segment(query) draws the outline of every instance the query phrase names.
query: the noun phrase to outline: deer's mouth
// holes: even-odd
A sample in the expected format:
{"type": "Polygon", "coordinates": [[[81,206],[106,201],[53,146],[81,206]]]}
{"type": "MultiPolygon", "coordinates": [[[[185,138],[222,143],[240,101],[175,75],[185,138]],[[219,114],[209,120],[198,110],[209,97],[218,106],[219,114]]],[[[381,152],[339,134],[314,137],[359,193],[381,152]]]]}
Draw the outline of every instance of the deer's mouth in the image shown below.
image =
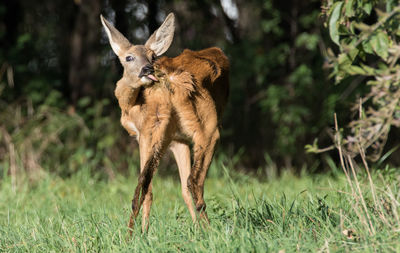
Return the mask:
{"type": "Polygon", "coordinates": [[[158,80],[154,75],[154,67],[151,65],[149,64],[145,66],[141,69],[140,75],[139,73],[139,78],[146,77],[146,78],[151,80],[154,81],[158,81],[158,80]]]}

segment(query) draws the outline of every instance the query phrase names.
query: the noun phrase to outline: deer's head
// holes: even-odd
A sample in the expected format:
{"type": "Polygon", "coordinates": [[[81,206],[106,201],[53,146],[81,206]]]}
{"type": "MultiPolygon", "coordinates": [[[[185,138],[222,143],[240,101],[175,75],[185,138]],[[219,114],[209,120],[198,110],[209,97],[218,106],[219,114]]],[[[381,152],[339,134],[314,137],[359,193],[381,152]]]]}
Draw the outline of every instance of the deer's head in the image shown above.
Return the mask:
{"type": "Polygon", "coordinates": [[[153,81],[157,81],[156,77],[153,74],[154,70],[152,65],[157,56],[161,56],[170,46],[172,42],[174,34],[175,22],[174,14],[170,13],[166,18],[163,23],[150,37],[144,45],[133,45],[109,22],[102,16],[100,17],[103,25],[108,36],[110,44],[114,52],[118,57],[124,69],[124,77],[130,78],[132,87],[135,88],[152,83],[153,81]]]}

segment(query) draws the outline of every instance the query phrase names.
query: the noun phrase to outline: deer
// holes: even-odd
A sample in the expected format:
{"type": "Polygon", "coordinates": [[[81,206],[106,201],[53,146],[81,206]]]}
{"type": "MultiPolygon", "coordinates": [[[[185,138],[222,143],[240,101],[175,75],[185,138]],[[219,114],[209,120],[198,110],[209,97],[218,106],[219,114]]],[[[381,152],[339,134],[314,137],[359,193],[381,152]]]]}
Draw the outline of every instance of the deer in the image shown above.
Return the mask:
{"type": "Polygon", "coordinates": [[[161,25],[148,39],[144,45],[134,45],[101,15],[100,18],[112,49],[117,56],[124,69],[122,77],[116,84],[115,93],[121,112],[121,124],[131,136],[136,137],[139,146],[140,164],[140,171],[137,184],[132,201],[132,210],[129,221],[128,228],[131,236],[138,215],[142,206],[142,232],[147,231],[149,224],[149,216],[153,198],[152,189],[152,179],[161,159],[169,148],[176,161],[180,176],[182,196],[191,216],[193,222],[202,221],[209,224],[204,197],[204,182],[214,154],[216,144],[220,137],[221,117],[228,100],[229,88],[229,60],[220,48],[213,47],[197,51],[186,49],[179,55],[173,58],[162,56],[168,49],[173,41],[175,26],[175,15],[171,12],[161,25]]]}

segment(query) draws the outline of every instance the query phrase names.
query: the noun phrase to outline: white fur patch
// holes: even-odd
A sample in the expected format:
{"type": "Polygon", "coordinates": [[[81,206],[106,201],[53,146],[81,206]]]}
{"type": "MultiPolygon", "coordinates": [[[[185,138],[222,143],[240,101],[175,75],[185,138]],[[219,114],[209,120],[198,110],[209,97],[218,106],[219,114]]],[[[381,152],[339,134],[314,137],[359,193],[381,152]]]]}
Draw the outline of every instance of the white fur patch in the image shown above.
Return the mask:
{"type": "Polygon", "coordinates": [[[148,78],[144,76],[142,77],[141,77],[140,81],[144,84],[148,84],[152,82],[153,81],[148,78]]]}
{"type": "Polygon", "coordinates": [[[126,124],[128,128],[129,127],[130,130],[136,132],[138,138],[139,136],[139,132],[137,128],[133,122],[132,121],[128,121],[126,124]]]}

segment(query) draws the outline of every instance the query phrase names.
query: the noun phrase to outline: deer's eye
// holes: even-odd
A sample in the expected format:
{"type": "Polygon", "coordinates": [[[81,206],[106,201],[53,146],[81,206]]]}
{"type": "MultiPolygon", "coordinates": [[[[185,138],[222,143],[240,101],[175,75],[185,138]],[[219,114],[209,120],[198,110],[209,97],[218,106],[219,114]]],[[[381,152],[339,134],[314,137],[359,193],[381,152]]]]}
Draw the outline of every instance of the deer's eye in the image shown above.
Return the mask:
{"type": "Polygon", "coordinates": [[[135,60],[136,59],[132,56],[127,56],[126,59],[127,62],[135,60]]]}

